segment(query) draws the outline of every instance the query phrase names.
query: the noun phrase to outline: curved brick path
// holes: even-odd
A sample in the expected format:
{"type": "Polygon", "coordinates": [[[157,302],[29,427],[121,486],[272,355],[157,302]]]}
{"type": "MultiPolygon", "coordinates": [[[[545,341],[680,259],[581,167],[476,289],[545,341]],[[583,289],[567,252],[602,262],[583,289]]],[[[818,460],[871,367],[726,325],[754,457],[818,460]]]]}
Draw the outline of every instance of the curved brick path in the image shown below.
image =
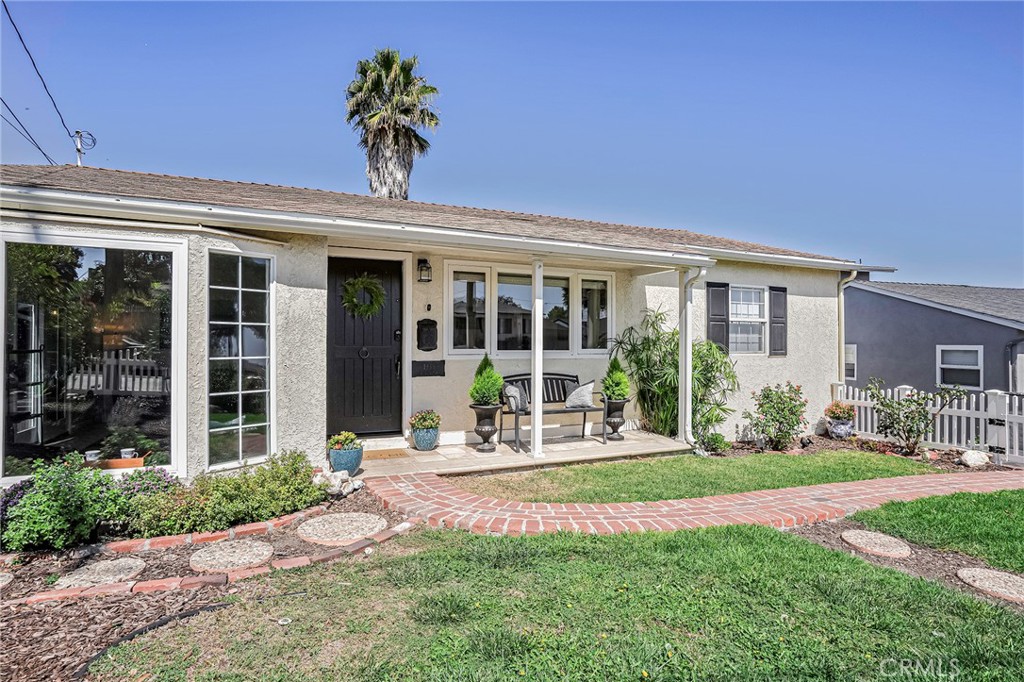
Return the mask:
{"type": "Polygon", "coordinates": [[[961,492],[990,492],[1006,489],[1024,489],[1024,470],[977,473],[921,475],[760,491],[690,499],[654,502],[594,504],[528,503],[482,497],[459,488],[435,474],[409,474],[367,479],[366,486],[387,508],[420,517],[431,526],[463,529],[480,534],[533,534],[563,530],[602,534],[648,530],[672,530],[728,524],[759,524],[783,527],[834,519],[862,509],[878,506],[886,502],[961,492]]]}

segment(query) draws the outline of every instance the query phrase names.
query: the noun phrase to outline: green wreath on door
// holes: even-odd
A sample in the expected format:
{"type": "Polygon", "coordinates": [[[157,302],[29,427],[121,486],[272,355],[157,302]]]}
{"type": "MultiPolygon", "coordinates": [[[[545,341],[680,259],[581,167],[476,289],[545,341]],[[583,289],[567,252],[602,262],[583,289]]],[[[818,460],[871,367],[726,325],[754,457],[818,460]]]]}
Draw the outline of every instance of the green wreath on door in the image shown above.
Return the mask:
{"type": "Polygon", "coordinates": [[[347,312],[356,317],[367,319],[379,314],[382,310],[386,299],[386,293],[380,278],[364,272],[361,276],[351,278],[345,281],[342,292],[342,303],[347,312]]]}

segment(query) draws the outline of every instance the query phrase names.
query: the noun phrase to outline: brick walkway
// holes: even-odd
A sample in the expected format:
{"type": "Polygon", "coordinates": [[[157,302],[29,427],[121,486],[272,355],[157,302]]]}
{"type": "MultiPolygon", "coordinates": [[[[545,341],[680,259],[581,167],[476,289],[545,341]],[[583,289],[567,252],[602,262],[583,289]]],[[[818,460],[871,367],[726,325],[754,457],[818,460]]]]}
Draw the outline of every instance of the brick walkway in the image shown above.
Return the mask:
{"type": "Polygon", "coordinates": [[[672,530],[728,524],[758,524],[785,527],[838,518],[862,509],[878,506],[886,502],[962,492],[990,492],[1006,489],[1024,489],[1024,471],[1001,471],[997,472],[921,475],[751,492],[691,499],[652,502],[596,504],[525,503],[482,497],[461,489],[433,473],[409,474],[367,479],[365,487],[388,508],[419,517],[433,527],[459,528],[480,534],[533,534],[563,530],[602,534],[648,530],[672,530]]]}

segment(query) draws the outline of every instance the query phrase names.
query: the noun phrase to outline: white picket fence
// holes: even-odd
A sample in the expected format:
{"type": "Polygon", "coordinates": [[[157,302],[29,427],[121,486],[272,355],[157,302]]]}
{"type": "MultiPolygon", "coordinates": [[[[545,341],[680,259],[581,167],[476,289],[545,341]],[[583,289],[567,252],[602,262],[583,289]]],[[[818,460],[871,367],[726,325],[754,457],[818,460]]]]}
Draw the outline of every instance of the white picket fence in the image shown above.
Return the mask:
{"type": "MultiPolygon", "coordinates": [[[[980,394],[970,394],[948,406],[942,411],[924,440],[926,445],[976,449],[991,452],[996,463],[1024,466],[1024,395],[1007,393],[1000,391],[988,391],[980,394]]],[[[871,437],[883,437],[878,431],[878,416],[866,391],[835,382],[832,386],[833,399],[852,404],[855,409],[854,429],[859,434],[871,437]]],[[[901,396],[914,389],[909,386],[899,386],[883,392],[889,397],[901,396]]],[[[932,413],[937,410],[932,402],[932,413]]]]}

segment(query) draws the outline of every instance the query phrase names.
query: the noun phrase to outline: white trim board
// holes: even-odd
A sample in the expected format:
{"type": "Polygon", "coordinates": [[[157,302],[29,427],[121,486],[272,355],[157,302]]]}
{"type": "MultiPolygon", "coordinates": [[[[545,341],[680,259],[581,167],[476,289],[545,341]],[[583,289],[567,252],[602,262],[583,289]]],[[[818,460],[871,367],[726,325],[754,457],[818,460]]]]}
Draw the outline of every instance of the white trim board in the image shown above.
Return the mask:
{"type": "Polygon", "coordinates": [[[1007,327],[1024,330],[1024,322],[1018,322],[979,312],[940,303],[912,295],[891,291],[856,282],[852,282],[845,287],[852,288],[893,298],[953,313],[1007,327]]]}

